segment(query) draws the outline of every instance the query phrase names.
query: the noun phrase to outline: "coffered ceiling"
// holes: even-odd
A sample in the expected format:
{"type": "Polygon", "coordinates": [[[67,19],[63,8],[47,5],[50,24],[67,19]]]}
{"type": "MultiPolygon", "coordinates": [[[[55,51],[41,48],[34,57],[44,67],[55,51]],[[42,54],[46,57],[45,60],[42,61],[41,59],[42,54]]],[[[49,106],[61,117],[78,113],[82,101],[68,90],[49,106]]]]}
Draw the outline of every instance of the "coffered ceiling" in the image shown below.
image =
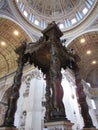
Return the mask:
{"type": "Polygon", "coordinates": [[[36,26],[36,28],[42,29],[46,28],[47,24],[48,24],[53,21],[57,21],[55,22],[58,23],[60,27],[63,31],[65,30],[69,30],[71,28],[75,27],[81,22],[91,13],[97,2],[97,0],[15,0],[14,4],[17,6],[18,10],[27,21],[34,26],[36,26]]]}
{"type": "Polygon", "coordinates": [[[78,65],[80,69],[80,74],[83,79],[93,84],[94,84],[92,80],[96,80],[95,81],[93,81],[97,83],[92,87],[97,86],[98,86],[98,74],[97,76],[98,70],[98,32],[90,32],[86,33],[78,37],[74,40],[71,43],[71,44],[67,47],[72,49],[74,50],[76,54],[78,54],[80,58],[80,63],[79,61],[78,65]],[[92,71],[92,75],[91,73],[92,71]]]}
{"type": "Polygon", "coordinates": [[[6,19],[0,18],[0,77],[5,76],[9,73],[10,73],[16,70],[17,65],[16,60],[17,60],[17,56],[15,52],[15,49],[20,46],[23,41],[27,39],[27,41],[30,41],[30,39],[27,35],[18,25],[11,21],[6,19]]]}
{"type": "MultiPolygon", "coordinates": [[[[6,76],[7,74],[15,71],[17,66],[17,61],[16,63],[17,57],[17,56],[15,52],[15,49],[21,45],[22,41],[24,41],[26,38],[28,42],[30,42],[30,38],[27,35],[18,25],[11,21],[6,19],[0,18],[0,64],[0,77],[6,76]],[[14,34],[15,32],[16,30],[16,34],[14,34]]],[[[81,61],[78,63],[80,70],[81,77],[86,80],[87,78],[88,80],[88,74],[92,71],[96,69],[97,71],[98,65],[98,32],[88,32],[78,37],[71,42],[68,46],[69,50],[70,48],[74,50],[80,57],[81,61]],[[82,38],[82,42],[81,40],[82,38]]]]}
{"type": "MultiPolygon", "coordinates": [[[[0,78],[5,76],[15,71],[16,70],[17,64],[16,59],[17,61],[17,56],[15,52],[15,49],[21,45],[22,41],[26,40],[25,39],[29,42],[27,43],[31,42],[30,38],[28,36],[22,28],[20,27],[15,23],[9,20],[2,18],[0,18],[0,64],[0,78]]],[[[79,55],[81,60],[78,64],[80,69],[80,74],[83,79],[88,81],[88,82],[92,80],[88,75],[91,75],[92,78],[92,73],[93,71],[93,77],[95,76],[94,80],[98,80],[97,72],[98,70],[98,33],[97,31],[93,31],[81,35],[73,40],[68,46],[68,48],[73,48],[78,55],[79,55]],[[82,38],[82,42],[80,41],[82,38]]],[[[45,19],[42,19],[47,21],[46,18],[50,17],[52,21],[53,20],[52,18],[56,18],[55,16],[56,14],[52,15],[54,10],[54,12],[57,12],[59,9],[59,13],[62,12],[59,15],[60,17],[56,16],[61,19],[61,16],[63,13],[66,20],[66,16],[70,16],[70,23],[74,25],[76,23],[72,23],[71,19],[75,18],[77,19],[76,16],[76,9],[80,9],[77,7],[80,7],[79,4],[82,3],[78,0],[64,0],[66,1],[62,0],[58,1],[58,3],[54,0],[47,4],[48,3],[47,1],[37,0],[16,0],[17,7],[21,2],[23,7],[24,3],[27,3],[27,7],[28,5],[31,9],[34,5],[33,11],[35,19],[32,19],[35,21],[33,21],[37,26],[35,27],[39,26],[43,27],[43,23],[41,18],[40,20],[37,16],[39,16],[42,18],[44,17],[45,19]],[[69,10],[69,5],[71,9],[72,10],[69,10]],[[73,14],[75,14],[75,15],[70,15],[70,13],[73,14]],[[41,10],[40,12],[40,8],[42,8],[41,10]],[[73,11],[74,9],[75,11],[75,12],[73,11]],[[62,4],[65,3],[67,4],[62,4]],[[44,7],[45,4],[45,9],[44,7]],[[52,7],[52,11],[51,9],[52,7]],[[47,11],[48,9],[48,13],[47,11]],[[38,24],[39,21],[39,25],[38,24]]],[[[21,10],[20,6],[19,7],[20,12],[22,11],[23,14],[24,15],[21,15],[21,12],[20,15],[23,19],[23,16],[27,19],[27,21],[31,22],[30,16],[31,12],[29,13],[27,8],[24,9],[24,10],[21,10]]],[[[90,7],[93,7],[93,4],[97,1],[95,0],[90,0],[91,2],[92,3],[87,4],[87,2],[89,0],[84,0],[86,3],[81,6],[81,11],[85,8],[85,4],[86,6],[87,10],[90,4],[92,5],[90,7]]],[[[96,20],[96,25],[98,24],[98,20],[96,20]]],[[[65,25],[65,22],[62,24],[62,23],[60,24],[66,26],[65,25]]],[[[63,32],[66,34],[67,31],[63,32]]],[[[15,0],[14,2],[13,6],[15,4],[15,0]]],[[[43,29],[46,27],[44,25],[44,27],[43,29]]],[[[84,15],[86,15],[82,13],[84,12],[81,13],[84,15]]],[[[95,84],[92,85],[96,86],[95,84]]],[[[15,8],[17,8],[16,5],[15,8]]],[[[26,26],[24,25],[23,25],[24,27],[26,26]]],[[[70,28],[69,28],[70,30],[72,29],[70,28]]],[[[7,1],[10,2],[12,1],[7,1]]],[[[32,28],[34,27],[33,25],[32,28]]],[[[33,28],[32,31],[33,33],[33,28]]],[[[33,18],[33,14],[32,17],[33,18]]]]}

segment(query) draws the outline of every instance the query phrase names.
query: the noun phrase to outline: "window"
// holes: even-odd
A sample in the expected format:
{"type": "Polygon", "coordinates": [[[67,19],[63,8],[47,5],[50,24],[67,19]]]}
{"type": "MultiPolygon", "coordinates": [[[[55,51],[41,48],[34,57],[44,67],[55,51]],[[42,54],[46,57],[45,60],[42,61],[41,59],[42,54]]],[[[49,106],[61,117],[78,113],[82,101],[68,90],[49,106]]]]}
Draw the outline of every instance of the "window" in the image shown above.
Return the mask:
{"type": "Polygon", "coordinates": [[[84,15],[88,12],[88,9],[85,7],[82,11],[84,15]]]}
{"type": "Polygon", "coordinates": [[[72,24],[75,24],[77,22],[76,19],[77,18],[73,18],[71,21],[72,24]]]}
{"type": "Polygon", "coordinates": [[[22,3],[20,3],[20,8],[22,12],[24,9],[24,4],[22,3]]]}
{"type": "MultiPolygon", "coordinates": [[[[45,18],[40,16],[40,14],[37,15],[38,11],[36,14],[36,9],[34,12],[33,8],[30,7],[29,4],[25,4],[25,1],[23,0],[15,0],[17,3],[17,5],[19,9],[25,18],[26,19],[31,23],[34,25],[34,24],[38,26],[36,27],[46,28],[48,22],[49,23],[52,21],[50,20],[54,21],[57,20],[57,22],[62,22],[58,25],[61,30],[65,28],[66,29],[67,29],[77,24],[82,20],[95,5],[94,3],[96,3],[96,0],[83,0],[82,3],[79,4],[82,4],[81,9],[80,6],[76,8],[74,12],[73,11],[66,13],[66,11],[62,11],[62,7],[60,10],[58,4],[55,6],[55,9],[49,11],[51,12],[49,13],[48,14],[46,13],[46,20],[45,18]],[[52,15],[52,19],[49,18],[49,20],[47,15],[49,14],[51,17],[52,15]],[[63,14],[65,19],[63,21],[62,19],[62,15],[60,14],[63,14]],[[61,17],[58,17],[59,16],[61,17]]],[[[39,12],[43,14],[41,15],[44,15],[44,11],[45,11],[44,7],[41,7],[43,11],[39,12]]],[[[53,8],[52,5],[48,5],[48,3],[46,3],[47,7],[49,6],[52,9],[53,8]]],[[[37,3],[35,8],[39,8],[37,6],[37,3]]]]}
{"type": "Polygon", "coordinates": [[[91,101],[93,109],[96,109],[96,107],[95,103],[93,99],[91,99],[91,101]]]}
{"type": "Polygon", "coordinates": [[[27,17],[28,15],[27,11],[24,10],[23,14],[27,17]]]}
{"type": "Polygon", "coordinates": [[[62,29],[64,28],[64,24],[59,24],[59,28],[62,29]]]}
{"type": "Polygon", "coordinates": [[[34,23],[35,25],[39,25],[39,21],[37,20],[35,20],[34,23]]]}

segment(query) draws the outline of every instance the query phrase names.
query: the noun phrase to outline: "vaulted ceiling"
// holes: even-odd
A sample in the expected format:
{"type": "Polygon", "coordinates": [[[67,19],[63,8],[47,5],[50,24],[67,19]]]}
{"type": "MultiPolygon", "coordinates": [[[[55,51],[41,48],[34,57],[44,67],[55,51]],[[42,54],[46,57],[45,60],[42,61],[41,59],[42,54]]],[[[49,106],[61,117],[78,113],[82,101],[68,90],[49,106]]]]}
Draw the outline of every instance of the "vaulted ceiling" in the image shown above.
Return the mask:
{"type": "Polygon", "coordinates": [[[26,40],[27,40],[29,43],[30,39],[26,33],[25,33],[23,29],[21,29],[18,25],[11,21],[3,18],[0,18],[0,77],[5,76],[9,73],[14,72],[16,70],[17,64],[16,59],[17,61],[17,56],[15,52],[15,49],[20,46],[23,41],[26,40]]]}
{"type": "Polygon", "coordinates": [[[48,24],[53,21],[56,21],[56,23],[59,23],[60,27],[64,30],[68,30],[76,26],[88,16],[95,6],[97,2],[96,0],[48,0],[16,0],[15,3],[17,4],[15,4],[21,13],[24,18],[30,23],[38,28],[42,29],[46,27],[47,25],[48,24]]]}
{"type": "MultiPolygon", "coordinates": [[[[78,65],[80,69],[80,73],[82,78],[85,80],[92,82],[91,80],[94,78],[95,78],[97,82],[98,79],[98,74],[97,76],[98,70],[98,32],[94,32],[96,31],[92,32],[89,32],[82,35],[73,40],[69,46],[67,47],[73,49],[75,52],[76,53],[78,54],[80,58],[80,63],[79,61],[78,65]],[[90,74],[92,71],[92,75],[90,74]],[[96,75],[97,77],[95,77],[96,75]]],[[[96,87],[98,84],[98,82],[97,84],[96,87]]],[[[93,87],[95,86],[94,84],[93,87]]]]}
{"type": "MultiPolygon", "coordinates": [[[[31,40],[24,30],[14,22],[13,22],[10,20],[4,18],[0,18],[0,64],[0,78],[9,74],[15,71],[17,67],[17,61],[16,63],[17,57],[17,56],[15,52],[15,49],[20,46],[23,41],[27,39],[28,43],[32,41],[31,40]]],[[[89,82],[93,82],[91,81],[94,77],[94,79],[96,82],[98,78],[98,36],[98,31],[93,31],[91,32],[85,33],[74,39],[68,46],[68,48],[73,48],[78,55],[79,55],[81,60],[78,64],[80,69],[80,74],[83,79],[88,81],[89,82]],[[82,42],[80,41],[82,38],[82,42]],[[93,78],[90,78],[92,77],[93,75],[93,78]]],[[[40,22],[42,20],[37,17],[37,16],[44,17],[47,22],[46,17],[50,16],[52,18],[57,18],[53,15],[52,17],[53,11],[56,12],[59,10],[61,12],[60,17],[62,14],[66,15],[65,18],[68,16],[67,13],[68,9],[69,10],[68,15],[69,13],[74,14],[76,14],[76,9],[79,9],[78,6],[81,2],[78,0],[68,0],[70,1],[65,0],[61,0],[56,3],[56,1],[50,1],[50,4],[45,3],[48,1],[36,0],[38,1],[32,0],[15,0],[19,3],[17,4],[25,2],[30,8],[34,6],[35,11],[35,13],[33,9],[34,16],[36,13],[35,21],[36,19],[40,22]],[[40,11],[40,7],[41,9],[42,7],[41,12],[40,11]],[[48,8],[44,8],[44,6],[46,7],[48,8]],[[69,8],[73,7],[72,8],[72,9],[69,8]],[[75,11],[75,12],[73,11],[74,9],[75,11]],[[36,14],[38,14],[39,12],[39,15],[36,14]],[[52,11],[51,9],[52,7],[52,11]]],[[[19,16],[23,17],[27,19],[27,22],[30,22],[24,14],[19,16]]],[[[98,86],[98,85],[97,81],[95,85],[92,83],[92,86],[98,86]]],[[[69,15],[72,16],[72,19],[69,20],[71,20],[75,17],[73,17],[74,15],[69,15]]],[[[89,0],[85,0],[86,3],[89,0]]],[[[25,11],[28,11],[28,9],[26,10],[25,8],[25,11]]],[[[83,6],[80,8],[84,7],[84,3],[83,6]]],[[[67,33],[67,31],[63,32],[66,33],[67,33]]],[[[97,19],[96,22],[98,23],[97,19]]],[[[55,14],[55,15],[59,16],[56,14],[55,14]]],[[[95,0],[90,0],[93,1],[95,0]]],[[[41,22],[40,25],[42,24],[41,22]]]]}

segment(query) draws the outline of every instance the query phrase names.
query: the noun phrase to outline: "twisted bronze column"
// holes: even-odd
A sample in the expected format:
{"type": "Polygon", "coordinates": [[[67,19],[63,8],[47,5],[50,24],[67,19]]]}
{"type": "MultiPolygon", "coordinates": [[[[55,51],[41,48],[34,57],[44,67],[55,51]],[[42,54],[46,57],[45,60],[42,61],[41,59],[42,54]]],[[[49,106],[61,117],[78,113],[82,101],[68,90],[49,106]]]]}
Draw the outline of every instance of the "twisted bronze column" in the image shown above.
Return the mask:
{"type": "Polygon", "coordinates": [[[52,109],[53,109],[51,114],[51,118],[54,120],[67,120],[66,117],[64,105],[62,100],[63,98],[63,89],[61,83],[62,78],[61,69],[61,62],[59,58],[59,52],[55,42],[52,42],[51,46],[50,55],[51,53],[50,60],[50,70],[49,68],[50,75],[50,79],[52,91],[52,109]]]}
{"type": "Polygon", "coordinates": [[[45,122],[47,122],[51,120],[51,93],[50,89],[51,85],[50,80],[50,75],[48,71],[46,74],[46,94],[45,95],[46,99],[45,106],[46,110],[45,117],[45,122]]]}
{"type": "Polygon", "coordinates": [[[78,101],[81,107],[81,112],[84,122],[84,128],[95,128],[93,125],[92,119],[91,118],[89,114],[89,110],[86,100],[86,96],[83,90],[83,86],[81,82],[81,79],[79,75],[79,72],[76,72],[75,75],[76,83],[77,87],[78,101]]]}
{"type": "Polygon", "coordinates": [[[19,97],[19,90],[21,83],[22,73],[24,65],[25,61],[26,63],[25,54],[24,55],[26,48],[26,42],[22,42],[24,43],[17,49],[16,48],[16,52],[19,56],[17,61],[18,65],[18,67],[16,71],[16,74],[14,78],[14,82],[11,88],[11,95],[8,102],[8,108],[6,112],[4,122],[2,126],[7,127],[14,127],[14,118],[17,107],[17,100],[19,97]]]}

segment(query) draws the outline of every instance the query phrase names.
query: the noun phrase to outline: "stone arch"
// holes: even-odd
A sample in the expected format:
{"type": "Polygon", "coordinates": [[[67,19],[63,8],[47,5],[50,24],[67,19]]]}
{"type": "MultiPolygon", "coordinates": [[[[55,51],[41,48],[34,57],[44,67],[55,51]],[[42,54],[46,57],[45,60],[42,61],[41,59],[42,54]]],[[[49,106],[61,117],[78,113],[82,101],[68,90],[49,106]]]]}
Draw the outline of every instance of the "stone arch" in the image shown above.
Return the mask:
{"type": "Polygon", "coordinates": [[[98,28],[94,29],[96,28],[92,29],[90,29],[82,32],[76,35],[71,38],[70,39],[66,44],[66,46],[67,48],[69,44],[70,45],[72,42],[72,41],[84,34],[92,32],[98,32],[98,28]]]}
{"type": "Polygon", "coordinates": [[[95,68],[91,70],[87,75],[86,81],[90,83],[91,85],[91,87],[96,88],[98,87],[98,68],[95,68]]]}
{"type": "Polygon", "coordinates": [[[1,126],[4,121],[5,114],[8,107],[8,103],[7,105],[8,101],[9,97],[10,97],[11,87],[9,87],[9,88],[5,90],[4,95],[3,93],[2,98],[0,102],[0,117],[1,121],[0,119],[0,124],[1,126]]]}
{"type": "Polygon", "coordinates": [[[2,96],[1,102],[4,102],[6,105],[8,103],[8,99],[10,96],[11,91],[11,87],[10,87],[6,89],[2,96]]]}
{"type": "Polygon", "coordinates": [[[32,41],[35,41],[35,39],[32,35],[32,38],[31,36],[28,32],[24,27],[24,26],[21,25],[16,19],[9,16],[7,16],[7,15],[2,13],[1,15],[0,13],[0,18],[3,18],[9,20],[13,22],[21,28],[28,36],[32,41]]]}

